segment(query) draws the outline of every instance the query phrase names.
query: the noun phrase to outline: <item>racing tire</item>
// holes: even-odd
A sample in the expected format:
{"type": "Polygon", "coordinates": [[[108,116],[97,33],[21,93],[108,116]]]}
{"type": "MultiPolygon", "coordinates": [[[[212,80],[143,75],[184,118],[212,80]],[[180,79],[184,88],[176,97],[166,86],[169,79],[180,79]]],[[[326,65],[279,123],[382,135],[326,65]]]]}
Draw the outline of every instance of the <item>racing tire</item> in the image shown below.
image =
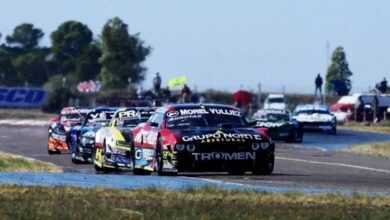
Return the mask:
{"type": "Polygon", "coordinates": [[[155,156],[155,171],[156,171],[158,175],[164,175],[163,170],[163,159],[162,144],[161,137],[159,137],[157,141],[155,156]]]}
{"type": "Polygon", "coordinates": [[[157,141],[156,151],[155,156],[155,170],[159,176],[177,176],[177,172],[164,172],[163,169],[164,160],[163,157],[162,144],[162,140],[160,136],[157,141]]]}
{"type": "Polygon", "coordinates": [[[246,171],[247,170],[230,170],[228,171],[229,175],[245,175],[246,171]]]}
{"type": "Polygon", "coordinates": [[[103,171],[102,167],[100,167],[95,164],[94,167],[96,174],[101,174],[103,171]]]}
{"type": "Polygon", "coordinates": [[[256,167],[252,170],[252,174],[255,175],[268,175],[272,174],[274,167],[274,157],[272,157],[272,159],[265,164],[261,164],[261,165],[256,167]]]}
{"type": "Polygon", "coordinates": [[[333,126],[331,131],[330,134],[332,135],[336,135],[337,133],[337,127],[335,126],[333,126]]]}

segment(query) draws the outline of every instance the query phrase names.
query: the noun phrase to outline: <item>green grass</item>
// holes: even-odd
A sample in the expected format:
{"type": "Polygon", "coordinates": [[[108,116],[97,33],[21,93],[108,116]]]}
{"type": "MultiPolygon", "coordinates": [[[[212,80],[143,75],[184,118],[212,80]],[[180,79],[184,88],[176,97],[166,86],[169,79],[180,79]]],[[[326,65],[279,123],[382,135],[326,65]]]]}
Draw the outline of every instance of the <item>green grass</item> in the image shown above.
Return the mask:
{"type": "Polygon", "coordinates": [[[5,172],[63,172],[62,168],[50,163],[43,162],[29,158],[2,152],[0,152],[0,171],[5,172]]]}
{"type": "Polygon", "coordinates": [[[344,125],[340,125],[339,128],[349,129],[352,130],[370,132],[386,134],[390,134],[390,123],[388,120],[387,122],[383,122],[379,123],[366,125],[359,123],[349,123],[344,125]]]}
{"type": "Polygon", "coordinates": [[[297,193],[268,193],[248,191],[229,191],[210,188],[195,189],[183,191],[173,191],[154,189],[132,190],[119,190],[99,188],[50,187],[0,185],[0,215],[2,219],[390,219],[390,196],[374,196],[360,195],[348,196],[335,194],[319,195],[309,195],[297,193]]]}
{"type": "Polygon", "coordinates": [[[48,120],[53,117],[57,117],[57,115],[53,114],[44,113],[39,109],[13,109],[9,108],[11,109],[0,109],[0,120],[5,119],[31,119],[44,120],[48,120]]]}
{"type": "Polygon", "coordinates": [[[356,153],[360,154],[364,154],[376,156],[380,156],[390,158],[390,142],[379,142],[377,143],[367,144],[357,145],[347,148],[343,149],[343,151],[356,153]]]}

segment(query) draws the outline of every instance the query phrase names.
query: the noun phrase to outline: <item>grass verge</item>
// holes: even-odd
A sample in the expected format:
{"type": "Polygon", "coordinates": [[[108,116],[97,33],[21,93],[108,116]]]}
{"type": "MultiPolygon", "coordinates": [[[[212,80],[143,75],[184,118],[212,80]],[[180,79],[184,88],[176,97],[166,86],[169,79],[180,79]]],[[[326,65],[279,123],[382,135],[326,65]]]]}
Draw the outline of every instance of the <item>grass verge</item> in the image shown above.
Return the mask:
{"type": "Polygon", "coordinates": [[[7,119],[26,119],[45,120],[49,121],[48,120],[53,117],[58,117],[54,114],[50,114],[42,112],[40,109],[11,109],[6,108],[8,109],[0,109],[0,120],[7,119]]]}
{"type": "Polygon", "coordinates": [[[357,145],[347,148],[343,149],[343,151],[357,153],[362,154],[366,154],[374,156],[380,156],[390,158],[390,142],[377,142],[379,143],[375,143],[367,144],[357,145]]]}
{"type": "Polygon", "coordinates": [[[0,216],[4,219],[390,219],[390,196],[376,196],[358,195],[350,196],[334,194],[314,195],[309,195],[297,193],[270,193],[247,191],[229,191],[212,188],[205,188],[180,191],[172,191],[156,189],[122,190],[95,188],[55,187],[0,185],[0,216]]]}
{"type": "Polygon", "coordinates": [[[370,132],[386,134],[390,134],[390,124],[389,122],[383,123],[383,122],[381,123],[366,125],[358,123],[349,123],[344,125],[340,125],[339,128],[349,129],[352,130],[359,131],[370,132]]]}
{"type": "Polygon", "coordinates": [[[63,172],[62,168],[57,166],[53,164],[40,161],[30,158],[20,156],[12,154],[1,152],[0,153],[0,171],[5,172],[63,172]]]}

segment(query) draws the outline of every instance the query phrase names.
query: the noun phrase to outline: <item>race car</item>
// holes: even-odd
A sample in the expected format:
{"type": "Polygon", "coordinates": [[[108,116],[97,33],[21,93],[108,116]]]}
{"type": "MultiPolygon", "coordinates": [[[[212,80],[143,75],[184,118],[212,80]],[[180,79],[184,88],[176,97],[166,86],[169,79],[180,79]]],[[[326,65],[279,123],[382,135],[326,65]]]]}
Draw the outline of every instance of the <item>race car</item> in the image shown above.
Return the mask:
{"type": "Polygon", "coordinates": [[[72,162],[75,163],[85,162],[92,163],[93,161],[93,157],[95,141],[95,133],[102,127],[108,125],[117,108],[111,107],[98,107],[88,112],[83,123],[80,128],[76,128],[71,130],[71,135],[72,157],[72,162]]]}
{"type": "Polygon", "coordinates": [[[84,118],[90,109],[70,107],[64,107],[61,111],[58,118],[52,118],[51,123],[48,130],[48,144],[47,146],[48,154],[59,153],[62,151],[70,151],[71,145],[70,146],[71,139],[70,134],[70,130],[73,126],[77,126],[81,125],[84,120],[84,118]]]}
{"type": "Polygon", "coordinates": [[[302,124],[304,130],[318,130],[326,132],[335,135],[337,130],[337,124],[336,117],[330,113],[329,108],[325,105],[314,105],[309,104],[305,105],[298,105],[295,109],[293,113],[293,118],[297,121],[302,124]]]}
{"type": "Polygon", "coordinates": [[[160,175],[175,175],[179,172],[192,171],[213,171],[222,172],[226,171],[230,174],[242,175],[247,171],[252,171],[253,174],[271,174],[274,167],[274,153],[275,145],[261,129],[252,128],[241,114],[240,110],[231,106],[212,104],[178,104],[158,108],[145,124],[134,129],[132,133],[133,135],[135,169],[150,173],[155,170],[160,175]]]}
{"type": "Polygon", "coordinates": [[[134,151],[132,143],[131,131],[138,126],[142,126],[154,112],[154,108],[136,107],[131,107],[127,108],[121,108],[116,111],[110,122],[109,126],[100,128],[96,133],[95,142],[95,148],[94,167],[97,172],[113,170],[118,171],[127,171],[134,170],[133,165],[133,157],[131,155],[134,151]]]}
{"type": "Polygon", "coordinates": [[[291,112],[289,110],[271,109],[259,109],[254,115],[251,122],[250,122],[254,127],[259,128],[267,128],[267,134],[274,140],[300,143],[303,139],[303,129],[301,124],[297,120],[292,120],[291,116],[291,112]]]}

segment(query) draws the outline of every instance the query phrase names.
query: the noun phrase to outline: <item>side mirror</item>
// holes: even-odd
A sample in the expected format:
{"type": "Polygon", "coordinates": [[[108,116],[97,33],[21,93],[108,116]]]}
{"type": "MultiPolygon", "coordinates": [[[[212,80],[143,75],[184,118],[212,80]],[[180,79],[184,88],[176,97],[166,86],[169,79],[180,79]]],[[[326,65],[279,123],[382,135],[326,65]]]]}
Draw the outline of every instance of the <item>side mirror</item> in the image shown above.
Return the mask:
{"type": "Polygon", "coordinates": [[[50,122],[54,123],[57,122],[58,122],[58,118],[52,117],[54,118],[50,118],[50,122]]]}

